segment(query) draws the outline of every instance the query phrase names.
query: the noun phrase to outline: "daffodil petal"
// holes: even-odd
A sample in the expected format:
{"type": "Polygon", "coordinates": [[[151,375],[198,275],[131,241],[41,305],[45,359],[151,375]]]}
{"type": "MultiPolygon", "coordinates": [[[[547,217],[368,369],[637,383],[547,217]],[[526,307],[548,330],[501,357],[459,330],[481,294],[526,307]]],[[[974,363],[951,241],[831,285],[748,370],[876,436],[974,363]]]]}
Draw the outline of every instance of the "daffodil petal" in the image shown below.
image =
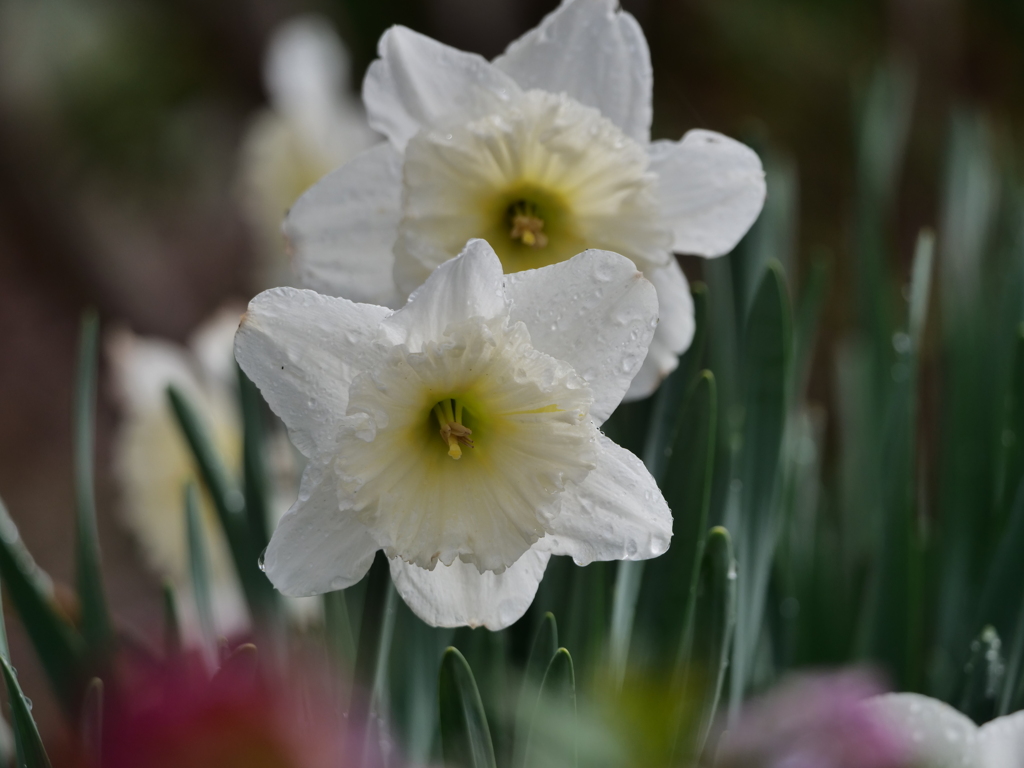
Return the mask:
{"type": "Polygon", "coordinates": [[[264,78],[273,109],[301,123],[308,121],[315,123],[328,120],[340,96],[346,90],[349,66],[347,53],[327,19],[314,14],[308,14],[288,20],[275,31],[268,47],[264,65],[264,78]]]}
{"type": "Polygon", "coordinates": [[[298,500],[282,518],[272,537],[264,557],[264,569],[271,582],[283,594],[295,597],[307,596],[347,588],[360,580],[369,568],[378,547],[354,514],[340,508],[335,477],[327,468],[310,466],[304,474],[298,500]]]}
{"type": "Polygon", "coordinates": [[[874,697],[868,701],[874,712],[897,733],[902,734],[915,762],[933,768],[990,768],[980,760],[978,729],[972,720],[944,702],[915,693],[895,693],[874,697]]]}
{"type": "Polygon", "coordinates": [[[747,146],[721,134],[705,130],[691,130],[678,142],[656,141],[650,146],[651,170],[658,174],[662,214],[666,225],[674,232],[674,251],[711,258],[731,251],[757,218],[762,208],[766,191],[763,167],[757,154],[747,146]]]}
{"type": "Polygon", "coordinates": [[[567,261],[544,268],[506,275],[506,294],[511,302],[510,316],[512,321],[522,321],[528,328],[533,346],[540,351],[569,363],[591,388],[595,400],[589,412],[597,424],[603,423],[619,403],[644,360],[658,320],[658,298],[655,290],[629,259],[608,251],[589,250],[567,261]]]}
{"type": "Polygon", "coordinates": [[[979,733],[979,743],[981,755],[981,764],[986,768],[1018,768],[1024,764],[1024,710],[1013,714],[997,718],[982,726],[979,733]]]}
{"type": "Polygon", "coordinates": [[[511,566],[499,574],[489,571],[480,573],[475,566],[456,560],[449,567],[438,563],[433,570],[427,570],[395,558],[390,561],[392,578],[399,594],[416,615],[429,625],[442,627],[481,626],[496,631],[511,625],[523,615],[532,603],[550,557],[549,553],[534,548],[527,551],[511,566]]]}
{"type": "Polygon", "coordinates": [[[668,548],[672,534],[672,519],[671,512],[654,479],[638,458],[603,435],[599,435],[595,469],[579,484],[566,490],[560,514],[549,525],[552,533],[536,546],[546,548],[553,554],[570,555],[579,566],[597,560],[644,560],[663,554],[668,548]]]}
{"type": "Polygon", "coordinates": [[[688,282],[677,261],[673,259],[667,266],[650,270],[644,274],[654,286],[657,292],[660,319],[642,366],[631,382],[624,400],[629,402],[650,396],[660,384],[678,365],[679,355],[690,347],[695,330],[694,306],[688,282]]]}
{"type": "Polygon", "coordinates": [[[537,88],[554,93],[564,92],[584,104],[598,109],[632,138],[642,143],[648,143],[652,114],[653,75],[648,47],[640,26],[632,15],[617,9],[618,0],[566,0],[536,27],[515,41],[494,62],[497,67],[511,75],[523,89],[537,88]]]}
{"type": "Polygon", "coordinates": [[[496,68],[481,56],[460,51],[402,26],[392,26],[381,38],[378,45],[379,59],[371,64],[363,84],[363,97],[371,127],[381,132],[400,150],[421,127],[437,127],[452,118],[471,119],[497,111],[500,105],[519,92],[519,88],[511,77],[496,68]]]}
{"type": "Polygon", "coordinates": [[[317,291],[358,301],[392,307],[401,306],[402,300],[394,284],[394,257],[392,251],[401,214],[402,178],[402,156],[386,141],[362,153],[328,175],[302,195],[289,212],[284,223],[284,231],[295,259],[295,266],[302,284],[317,291]]]}
{"type": "Polygon", "coordinates": [[[340,426],[348,405],[348,389],[354,374],[374,364],[380,351],[371,342],[377,334],[380,322],[391,312],[385,308],[321,295],[309,290],[278,288],[261,293],[251,301],[235,337],[235,356],[240,366],[257,386],[273,410],[287,426],[293,443],[307,457],[329,454],[336,449],[340,426]]]}
{"type": "Polygon", "coordinates": [[[408,304],[385,321],[383,327],[392,343],[406,345],[412,352],[420,349],[426,342],[443,338],[449,326],[476,317],[491,319],[507,313],[508,305],[504,295],[502,265],[487,241],[476,239],[468,241],[461,255],[444,263],[429,276],[424,284],[410,296],[408,304]]]}

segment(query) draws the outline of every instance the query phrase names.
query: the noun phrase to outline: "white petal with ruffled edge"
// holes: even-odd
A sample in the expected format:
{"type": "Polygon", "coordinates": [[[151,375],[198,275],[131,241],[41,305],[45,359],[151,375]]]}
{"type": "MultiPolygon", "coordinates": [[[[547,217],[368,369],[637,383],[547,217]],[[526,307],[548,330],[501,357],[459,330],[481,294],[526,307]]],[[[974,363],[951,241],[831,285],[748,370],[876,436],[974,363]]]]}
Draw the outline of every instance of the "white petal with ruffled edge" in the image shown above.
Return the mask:
{"type": "Polygon", "coordinates": [[[348,406],[348,387],[356,373],[374,365],[382,352],[372,344],[381,322],[390,312],[387,308],[355,303],[341,298],[327,297],[308,290],[278,288],[261,293],[250,302],[235,338],[235,356],[240,366],[261,391],[271,408],[284,422],[294,445],[307,457],[329,454],[336,450],[340,426],[348,406]]]}
{"type": "Polygon", "coordinates": [[[392,251],[401,214],[402,176],[402,157],[389,143],[383,143],[359,155],[350,162],[331,173],[302,195],[289,212],[284,223],[284,230],[301,282],[308,288],[355,301],[397,308],[403,303],[393,282],[394,257],[392,251]]]}
{"type": "Polygon", "coordinates": [[[393,26],[384,33],[378,44],[378,59],[369,66],[363,85],[363,97],[371,127],[386,135],[396,148],[403,149],[407,141],[423,127],[438,127],[449,121],[471,119],[495,112],[509,99],[519,94],[520,90],[513,79],[478,55],[460,51],[402,26],[393,26]]]}
{"type": "Polygon", "coordinates": [[[532,603],[550,557],[549,553],[531,549],[501,574],[479,572],[474,566],[457,560],[450,566],[437,565],[431,572],[397,559],[391,559],[391,573],[397,592],[418,617],[430,625],[443,627],[482,626],[494,631],[508,627],[522,616],[532,603]]]}
{"type": "Polygon", "coordinates": [[[672,534],[672,514],[654,479],[637,457],[601,434],[595,469],[575,488],[566,488],[560,513],[550,525],[551,534],[537,545],[555,554],[570,555],[578,565],[585,565],[596,560],[641,560],[659,556],[668,550],[672,534]]]}
{"type": "Polygon", "coordinates": [[[644,360],[644,351],[650,343],[658,322],[659,300],[655,290],[629,259],[612,252],[591,250],[569,261],[560,263],[543,270],[532,270],[506,275],[506,294],[511,302],[510,318],[527,324],[533,345],[542,352],[570,363],[591,388],[595,400],[589,412],[597,425],[603,423],[618,405],[644,360]]]}
{"type": "Polygon", "coordinates": [[[298,500],[282,518],[264,555],[263,566],[268,577],[277,589],[286,595],[298,597],[344,589],[358,582],[369,569],[378,546],[350,510],[340,509],[335,477],[329,467],[308,467],[304,474],[298,500]]]}
{"type": "Polygon", "coordinates": [[[633,16],[617,8],[618,0],[566,0],[536,27],[511,44],[504,54],[495,59],[494,65],[511,75],[523,89],[535,88],[554,93],[564,92],[581,103],[598,109],[635,141],[648,142],[652,115],[653,75],[648,47],[641,28],[633,16]]]}
{"type": "Polygon", "coordinates": [[[679,142],[657,141],[650,146],[651,170],[658,175],[662,216],[675,235],[673,248],[676,252],[707,257],[719,256],[731,251],[757,218],[762,208],[766,192],[763,167],[757,154],[747,146],[724,135],[706,130],[690,130],[679,142]]]}
{"type": "Polygon", "coordinates": [[[688,282],[678,262],[673,258],[667,266],[650,270],[645,275],[656,289],[660,315],[660,319],[642,366],[630,383],[624,401],[629,402],[650,396],[679,364],[679,356],[690,347],[695,331],[694,305],[688,282]]]}

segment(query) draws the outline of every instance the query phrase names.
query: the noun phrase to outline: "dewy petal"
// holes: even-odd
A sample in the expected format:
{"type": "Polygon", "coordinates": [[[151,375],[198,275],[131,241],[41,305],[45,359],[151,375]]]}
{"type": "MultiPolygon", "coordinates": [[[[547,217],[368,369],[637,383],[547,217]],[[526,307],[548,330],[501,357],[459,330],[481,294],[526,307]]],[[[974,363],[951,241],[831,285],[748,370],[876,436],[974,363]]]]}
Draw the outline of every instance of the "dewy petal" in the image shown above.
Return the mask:
{"type": "Polygon", "coordinates": [[[639,458],[601,434],[595,468],[578,486],[566,488],[560,513],[550,525],[552,533],[536,546],[548,549],[553,554],[570,555],[579,566],[597,560],[642,560],[662,555],[668,548],[672,534],[672,514],[654,479],[639,458]]]}
{"type": "Polygon", "coordinates": [[[410,351],[418,351],[426,342],[443,338],[449,326],[476,317],[490,319],[507,314],[508,305],[504,295],[502,265],[489,244],[483,240],[475,239],[468,242],[459,256],[449,260],[431,273],[425,282],[410,296],[408,304],[385,321],[383,327],[393,343],[406,345],[410,351]]]}
{"type": "Polygon", "coordinates": [[[649,171],[649,153],[593,108],[584,106],[565,95],[534,90],[522,95],[501,112],[468,123],[418,134],[407,146],[403,174],[403,215],[396,244],[396,281],[400,290],[411,291],[434,269],[460,250],[469,238],[485,237],[504,259],[507,273],[564,261],[589,247],[612,251],[632,259],[641,269],[667,263],[673,236],[663,223],[657,192],[657,176],[649,171]],[[532,189],[542,191],[561,212],[545,226],[551,242],[527,256],[514,249],[505,217],[509,200],[532,189]]]}
{"type": "Polygon", "coordinates": [[[648,143],[652,114],[652,96],[653,76],[648,47],[640,26],[632,15],[617,9],[618,0],[565,0],[556,10],[547,15],[539,26],[512,43],[504,54],[495,60],[495,65],[512,76],[524,90],[534,88],[556,93],[563,92],[586,105],[597,108],[629,136],[642,144],[648,143]]]}
{"type": "Polygon", "coordinates": [[[328,175],[301,196],[289,212],[284,223],[284,231],[295,260],[295,266],[302,284],[317,291],[358,301],[392,307],[400,306],[402,301],[394,284],[394,257],[392,251],[401,214],[402,156],[389,144],[385,142],[364,152],[328,175]]]}
{"type": "Polygon", "coordinates": [[[589,413],[597,425],[603,423],[619,403],[644,360],[658,321],[659,304],[655,289],[628,258],[606,251],[589,250],[559,264],[506,276],[506,294],[511,302],[510,318],[526,324],[535,348],[558,359],[568,362],[591,388],[595,399],[589,413]]]}
{"type": "Polygon", "coordinates": [[[568,365],[533,349],[524,324],[507,325],[507,317],[490,321],[477,316],[450,327],[444,337],[413,353],[401,344],[393,348],[382,365],[352,382],[349,405],[353,427],[342,434],[336,467],[345,490],[364,525],[386,553],[428,569],[460,558],[484,570],[500,571],[516,562],[547,530],[547,524],[558,511],[564,490],[590,472],[598,432],[586,415],[592,399],[589,389],[568,365]],[[433,408],[451,397],[462,404],[472,439],[455,461],[442,435],[433,408]]]}
{"type": "Polygon", "coordinates": [[[979,734],[980,761],[984,768],[1019,768],[1024,765],[1024,711],[1019,711],[1013,714],[996,718],[981,727],[979,734]]]}
{"type": "Polygon", "coordinates": [[[642,366],[631,382],[624,399],[628,402],[644,398],[652,394],[664,379],[677,367],[680,354],[690,347],[695,330],[694,306],[688,283],[677,261],[673,258],[667,266],[649,270],[645,274],[657,291],[660,319],[642,366]]]}
{"type": "Polygon", "coordinates": [[[757,218],[763,205],[766,189],[763,167],[757,154],[747,146],[721,134],[705,130],[690,130],[679,142],[659,141],[650,146],[651,168],[658,175],[662,214],[666,224],[674,233],[674,251],[711,258],[731,251],[757,218]]]}
{"type": "Polygon", "coordinates": [[[508,627],[522,616],[532,603],[550,557],[549,553],[531,549],[501,574],[490,572],[480,573],[475,566],[456,560],[449,566],[440,565],[429,571],[396,558],[391,560],[391,574],[397,591],[417,616],[430,625],[444,627],[483,626],[494,632],[508,627]]]}
{"type": "Polygon", "coordinates": [[[240,366],[259,389],[273,410],[284,422],[294,445],[307,457],[332,454],[335,450],[341,423],[347,410],[349,385],[356,373],[375,364],[378,347],[370,343],[378,334],[380,322],[391,312],[387,308],[355,303],[341,298],[327,297],[308,290],[278,288],[261,293],[251,301],[235,338],[235,356],[240,366]]]}
{"type": "Polygon", "coordinates": [[[904,737],[907,747],[911,751],[914,765],[921,764],[933,768],[990,768],[980,760],[978,729],[972,720],[946,703],[923,695],[912,693],[896,693],[877,696],[867,701],[868,706],[896,733],[904,737]]]}
{"type": "Polygon", "coordinates": [[[363,97],[371,127],[382,133],[401,151],[408,140],[423,127],[436,127],[452,120],[470,120],[491,113],[520,90],[513,79],[478,55],[460,51],[402,26],[393,26],[384,33],[378,44],[379,59],[371,63],[363,84],[363,97]]]}
{"type": "Polygon", "coordinates": [[[358,582],[368,570],[378,547],[351,510],[340,509],[336,478],[329,468],[309,465],[304,474],[298,500],[282,518],[272,537],[264,557],[264,570],[274,586],[285,595],[297,597],[319,594],[346,588],[358,582]]]}

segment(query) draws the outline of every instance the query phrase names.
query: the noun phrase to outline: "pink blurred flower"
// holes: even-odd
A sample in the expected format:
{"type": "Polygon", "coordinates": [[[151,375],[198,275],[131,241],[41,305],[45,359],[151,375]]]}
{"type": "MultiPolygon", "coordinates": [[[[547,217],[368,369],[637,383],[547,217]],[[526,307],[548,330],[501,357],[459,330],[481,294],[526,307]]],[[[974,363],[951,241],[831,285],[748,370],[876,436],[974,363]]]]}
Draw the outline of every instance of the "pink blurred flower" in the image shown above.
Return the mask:
{"type": "Polygon", "coordinates": [[[260,674],[249,664],[228,664],[209,681],[198,664],[178,663],[142,679],[108,709],[102,745],[103,768],[341,768],[358,762],[364,736],[361,731],[348,730],[327,697],[315,692],[296,690],[296,686],[280,679],[260,674]]]}
{"type": "Polygon", "coordinates": [[[721,768],[903,768],[910,762],[910,754],[904,741],[865,701],[883,690],[877,679],[863,670],[794,676],[747,705],[735,726],[723,733],[715,765],[721,768]]]}

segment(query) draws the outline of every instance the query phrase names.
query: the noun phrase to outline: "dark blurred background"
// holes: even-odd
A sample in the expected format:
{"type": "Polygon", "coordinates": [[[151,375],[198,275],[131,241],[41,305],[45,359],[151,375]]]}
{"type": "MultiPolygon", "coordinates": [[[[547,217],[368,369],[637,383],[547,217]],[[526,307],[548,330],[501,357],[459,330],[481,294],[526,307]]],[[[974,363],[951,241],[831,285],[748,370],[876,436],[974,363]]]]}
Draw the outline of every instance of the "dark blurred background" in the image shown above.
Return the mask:
{"type": "MultiPolygon", "coordinates": [[[[41,565],[58,581],[72,579],[71,395],[77,327],[82,309],[94,305],[105,323],[122,322],[138,332],[181,340],[226,298],[249,299],[256,249],[241,212],[236,187],[239,142],[252,116],[266,101],[261,73],[264,45],[278,22],[311,9],[331,18],[352,53],[352,93],[374,55],[378,36],[390,24],[403,23],[445,42],[492,57],[552,9],[555,0],[217,0],[0,0],[0,493],[41,565]]],[[[987,114],[1005,163],[1014,163],[1024,127],[1024,2],[1004,0],[622,0],[647,32],[655,71],[654,138],[677,138],[693,126],[718,130],[751,143],[773,160],[768,166],[796,172],[799,219],[795,284],[812,258],[831,262],[830,293],[811,382],[810,398],[829,406],[832,393],[830,344],[850,322],[856,130],[859,105],[874,72],[893,63],[914,75],[914,112],[891,232],[892,270],[903,282],[917,229],[937,222],[945,142],[952,110],[966,106],[987,114]]],[[[122,621],[144,632],[159,626],[158,588],[114,514],[119,497],[109,467],[117,409],[105,376],[101,386],[98,465],[101,533],[109,594],[122,621]]],[[[43,700],[37,710],[44,731],[58,727],[24,637],[13,627],[14,656],[23,660],[23,683],[43,700]]],[[[702,264],[686,260],[690,278],[700,278],[702,264]]]]}

